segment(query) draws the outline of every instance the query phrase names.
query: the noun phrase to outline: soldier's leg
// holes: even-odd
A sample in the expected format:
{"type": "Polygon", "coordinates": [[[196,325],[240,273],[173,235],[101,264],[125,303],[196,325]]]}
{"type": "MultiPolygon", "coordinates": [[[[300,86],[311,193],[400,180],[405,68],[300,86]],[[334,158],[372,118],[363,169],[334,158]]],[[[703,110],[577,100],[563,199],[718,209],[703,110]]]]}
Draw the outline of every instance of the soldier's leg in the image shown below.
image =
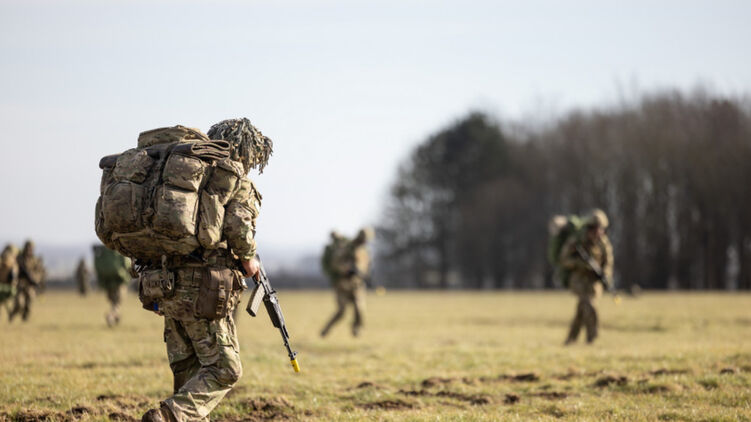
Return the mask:
{"type": "Polygon", "coordinates": [[[124,286],[113,281],[107,284],[107,288],[106,291],[108,300],[110,304],[110,309],[105,316],[107,325],[111,327],[119,323],[119,307],[121,300],[122,294],[122,290],[124,286]]]}
{"type": "Polygon", "coordinates": [[[602,286],[599,282],[592,286],[590,293],[586,298],[586,307],[585,320],[584,318],[587,334],[587,342],[591,343],[598,337],[598,317],[595,305],[598,299],[602,294],[602,286]]]}
{"type": "Polygon", "coordinates": [[[320,336],[325,337],[333,326],[342,318],[346,309],[346,305],[348,301],[348,299],[345,294],[338,289],[336,293],[337,305],[337,310],[321,332],[320,336]]]}
{"type": "Polygon", "coordinates": [[[358,336],[360,330],[364,322],[365,300],[365,289],[359,288],[355,290],[352,300],[353,305],[354,309],[354,318],[352,328],[352,332],[353,336],[358,336]]]}
{"type": "Polygon", "coordinates": [[[172,412],[178,421],[191,421],[205,419],[242,375],[242,368],[239,353],[239,346],[234,325],[230,315],[222,319],[210,321],[205,320],[189,321],[182,321],[181,324],[188,335],[201,367],[182,386],[174,395],[163,402],[172,412]]]}
{"type": "Polygon", "coordinates": [[[21,292],[23,295],[23,300],[22,317],[23,321],[27,321],[30,315],[31,307],[34,298],[35,292],[33,287],[28,287],[21,292]]]}
{"type": "Polygon", "coordinates": [[[579,335],[583,322],[583,318],[584,306],[580,297],[577,304],[575,315],[571,323],[569,333],[566,342],[566,344],[572,343],[576,341],[579,335]]]}
{"type": "Polygon", "coordinates": [[[193,348],[190,338],[180,322],[165,316],[164,341],[165,341],[170,365],[173,375],[173,394],[176,394],[181,387],[191,378],[195,375],[200,368],[200,363],[193,348]]]}
{"type": "Polygon", "coordinates": [[[20,286],[17,292],[13,299],[13,303],[9,310],[8,316],[11,323],[15,317],[19,314],[22,308],[22,301],[23,299],[21,294],[21,290],[20,286]]]}

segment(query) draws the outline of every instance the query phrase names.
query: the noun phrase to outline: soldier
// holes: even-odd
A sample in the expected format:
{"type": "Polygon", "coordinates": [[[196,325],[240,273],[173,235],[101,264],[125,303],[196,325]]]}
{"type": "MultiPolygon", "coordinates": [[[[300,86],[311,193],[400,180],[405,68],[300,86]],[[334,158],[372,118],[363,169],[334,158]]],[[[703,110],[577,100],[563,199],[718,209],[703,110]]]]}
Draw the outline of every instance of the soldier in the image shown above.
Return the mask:
{"type": "MultiPolygon", "coordinates": [[[[110,309],[105,315],[105,321],[109,327],[113,327],[119,324],[120,320],[120,307],[127,283],[131,280],[131,261],[126,257],[102,245],[93,245],[94,261],[94,265],[97,276],[97,283],[106,293],[110,305],[110,309]]],[[[85,271],[85,265],[82,259],[78,270],[83,265],[85,271]]]]}
{"type": "Polygon", "coordinates": [[[601,210],[595,208],[584,220],[582,229],[568,240],[561,249],[560,264],[565,270],[569,272],[568,279],[570,290],[579,298],[576,313],[571,325],[565,344],[570,344],[576,341],[582,326],[586,327],[587,342],[592,343],[598,335],[598,318],[594,302],[602,293],[603,287],[610,288],[612,284],[613,264],[612,246],[605,232],[609,224],[606,214],[601,210]],[[597,272],[603,275],[598,277],[597,272]]]}
{"type": "Polygon", "coordinates": [[[373,231],[369,228],[361,229],[356,238],[351,241],[332,231],[330,243],[326,246],[322,259],[322,266],[324,271],[330,278],[336,293],[337,310],[321,332],[321,336],[325,337],[333,326],[342,318],[348,304],[352,304],[354,309],[354,318],[352,326],[352,335],[357,337],[363,324],[363,315],[365,308],[365,292],[366,282],[369,275],[370,260],[367,248],[367,243],[373,236],[373,231]]]}
{"type": "Polygon", "coordinates": [[[19,271],[18,285],[12,310],[9,315],[9,320],[12,321],[16,315],[21,315],[23,321],[27,321],[30,314],[32,303],[35,297],[35,290],[42,284],[45,271],[41,259],[34,254],[34,244],[31,240],[27,240],[22,251],[17,260],[19,271]]]}
{"type": "Polygon", "coordinates": [[[8,244],[3,250],[0,256],[0,307],[7,307],[8,314],[10,314],[11,309],[8,305],[15,297],[17,289],[19,271],[17,262],[18,250],[15,246],[8,244]]]}
{"type": "Polygon", "coordinates": [[[255,277],[260,269],[256,258],[255,227],[261,196],[247,176],[251,168],[264,169],[274,144],[246,119],[224,120],[210,128],[208,136],[196,130],[179,126],[144,132],[139,137],[139,149],[124,152],[114,161],[103,160],[104,184],[113,188],[103,190],[97,208],[97,233],[102,241],[131,252],[139,278],[139,296],[144,307],[164,317],[164,338],[173,378],[173,394],[158,407],[145,413],[141,421],[189,421],[208,420],[209,414],[240,378],[242,371],[237,334],[232,313],[245,287],[242,273],[255,277]],[[117,204],[130,200],[129,194],[117,195],[118,185],[131,193],[134,185],[144,195],[160,198],[134,216],[117,204]]]}
{"type": "Polygon", "coordinates": [[[75,276],[77,285],[80,295],[85,296],[87,295],[89,286],[90,273],[86,265],[84,258],[81,258],[76,269],[75,276]]]}

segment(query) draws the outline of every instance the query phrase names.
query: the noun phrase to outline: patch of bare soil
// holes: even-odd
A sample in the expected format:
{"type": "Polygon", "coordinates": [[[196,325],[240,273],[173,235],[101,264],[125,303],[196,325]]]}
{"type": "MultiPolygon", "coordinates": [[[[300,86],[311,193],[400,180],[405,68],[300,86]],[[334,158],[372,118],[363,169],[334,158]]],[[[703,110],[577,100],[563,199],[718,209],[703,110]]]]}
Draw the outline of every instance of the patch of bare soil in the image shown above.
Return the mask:
{"type": "Polygon", "coordinates": [[[373,402],[359,404],[358,406],[367,410],[399,410],[412,409],[417,407],[417,405],[413,403],[406,402],[398,399],[392,400],[385,400],[373,402]]]}
{"type": "Polygon", "coordinates": [[[499,375],[499,379],[503,380],[507,380],[515,382],[536,382],[540,380],[540,376],[535,373],[521,373],[523,374],[507,375],[499,375]]]}
{"type": "Polygon", "coordinates": [[[453,378],[432,377],[427,379],[423,380],[421,384],[423,388],[431,388],[439,385],[451,383],[457,380],[453,378]]]}
{"type": "Polygon", "coordinates": [[[6,413],[0,413],[0,420],[12,422],[41,422],[55,420],[70,420],[69,416],[61,412],[24,409],[12,414],[6,413]]]}
{"type": "Polygon", "coordinates": [[[485,405],[490,403],[490,399],[486,396],[478,394],[466,394],[444,390],[433,393],[424,389],[420,390],[400,390],[399,393],[410,396],[417,397],[424,397],[428,396],[437,397],[449,398],[467,402],[473,405],[485,405]]]}
{"type": "Polygon", "coordinates": [[[477,394],[464,394],[456,392],[446,391],[440,391],[434,394],[438,397],[445,397],[459,400],[467,402],[473,405],[485,405],[490,403],[490,399],[485,396],[477,394]]]}
{"type": "Polygon", "coordinates": [[[620,385],[620,386],[628,384],[628,377],[624,376],[605,375],[595,381],[594,386],[597,387],[606,387],[612,385],[620,385]]]}
{"type": "Polygon", "coordinates": [[[506,404],[514,404],[519,402],[520,400],[520,396],[516,394],[512,393],[509,393],[505,395],[504,402],[506,404]]]}
{"type": "Polygon", "coordinates": [[[93,415],[97,413],[96,411],[90,408],[83,406],[74,406],[66,412],[69,415],[74,419],[78,419],[84,416],[93,415]]]}
{"type": "Polygon", "coordinates": [[[248,420],[283,420],[295,418],[295,408],[285,397],[272,397],[270,398],[255,398],[247,400],[243,404],[249,415],[248,420]]]}
{"type": "Polygon", "coordinates": [[[670,369],[662,368],[650,372],[650,375],[654,376],[671,375],[679,375],[691,373],[688,369],[670,369]]]}
{"type": "Polygon", "coordinates": [[[531,396],[543,398],[550,400],[561,400],[566,398],[570,395],[568,393],[556,391],[544,391],[528,394],[531,396]]]}
{"type": "Polygon", "coordinates": [[[386,387],[380,385],[369,381],[364,381],[359,384],[351,389],[351,390],[362,389],[385,389],[386,387]]]}
{"type": "Polygon", "coordinates": [[[126,414],[121,412],[111,412],[108,414],[108,418],[113,421],[121,421],[132,422],[140,420],[141,419],[126,414]]]}

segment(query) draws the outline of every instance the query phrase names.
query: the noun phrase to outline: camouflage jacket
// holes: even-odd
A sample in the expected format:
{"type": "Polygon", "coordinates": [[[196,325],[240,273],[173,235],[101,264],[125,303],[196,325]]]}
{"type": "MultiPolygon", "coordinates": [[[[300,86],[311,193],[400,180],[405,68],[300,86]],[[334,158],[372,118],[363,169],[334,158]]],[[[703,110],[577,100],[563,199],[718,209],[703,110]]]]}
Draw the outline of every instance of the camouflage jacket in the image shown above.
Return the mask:
{"type": "Polygon", "coordinates": [[[560,265],[565,269],[570,271],[570,280],[585,281],[591,283],[601,281],[607,288],[612,284],[613,268],[613,255],[612,246],[607,235],[602,235],[596,242],[590,242],[585,239],[585,232],[570,238],[564,245],[561,250],[560,265]],[[582,258],[577,250],[577,246],[581,246],[600,267],[604,276],[604,280],[599,280],[586,261],[582,258]]]}
{"type": "Polygon", "coordinates": [[[256,220],[258,215],[262,197],[252,182],[247,178],[242,178],[238,188],[230,200],[225,207],[225,212],[223,230],[223,236],[232,252],[241,260],[250,260],[256,255],[256,244],[254,238],[256,227],[256,220]]]}

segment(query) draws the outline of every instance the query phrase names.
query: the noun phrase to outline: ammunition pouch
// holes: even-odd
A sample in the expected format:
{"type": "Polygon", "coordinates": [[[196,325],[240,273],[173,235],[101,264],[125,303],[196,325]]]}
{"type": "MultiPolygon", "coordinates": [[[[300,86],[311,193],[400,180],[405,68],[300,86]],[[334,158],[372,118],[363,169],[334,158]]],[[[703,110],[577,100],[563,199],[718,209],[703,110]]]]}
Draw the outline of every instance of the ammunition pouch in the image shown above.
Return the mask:
{"type": "Polygon", "coordinates": [[[139,276],[139,298],[144,308],[148,310],[154,310],[154,305],[158,299],[171,297],[174,293],[175,289],[175,277],[173,272],[161,268],[156,270],[150,270],[142,271],[139,276]]]}
{"type": "Polygon", "coordinates": [[[233,290],[242,290],[244,284],[235,270],[225,267],[209,267],[205,269],[204,277],[200,285],[198,296],[195,303],[195,317],[212,320],[226,317],[235,304],[238,295],[233,295],[233,290]]]}

